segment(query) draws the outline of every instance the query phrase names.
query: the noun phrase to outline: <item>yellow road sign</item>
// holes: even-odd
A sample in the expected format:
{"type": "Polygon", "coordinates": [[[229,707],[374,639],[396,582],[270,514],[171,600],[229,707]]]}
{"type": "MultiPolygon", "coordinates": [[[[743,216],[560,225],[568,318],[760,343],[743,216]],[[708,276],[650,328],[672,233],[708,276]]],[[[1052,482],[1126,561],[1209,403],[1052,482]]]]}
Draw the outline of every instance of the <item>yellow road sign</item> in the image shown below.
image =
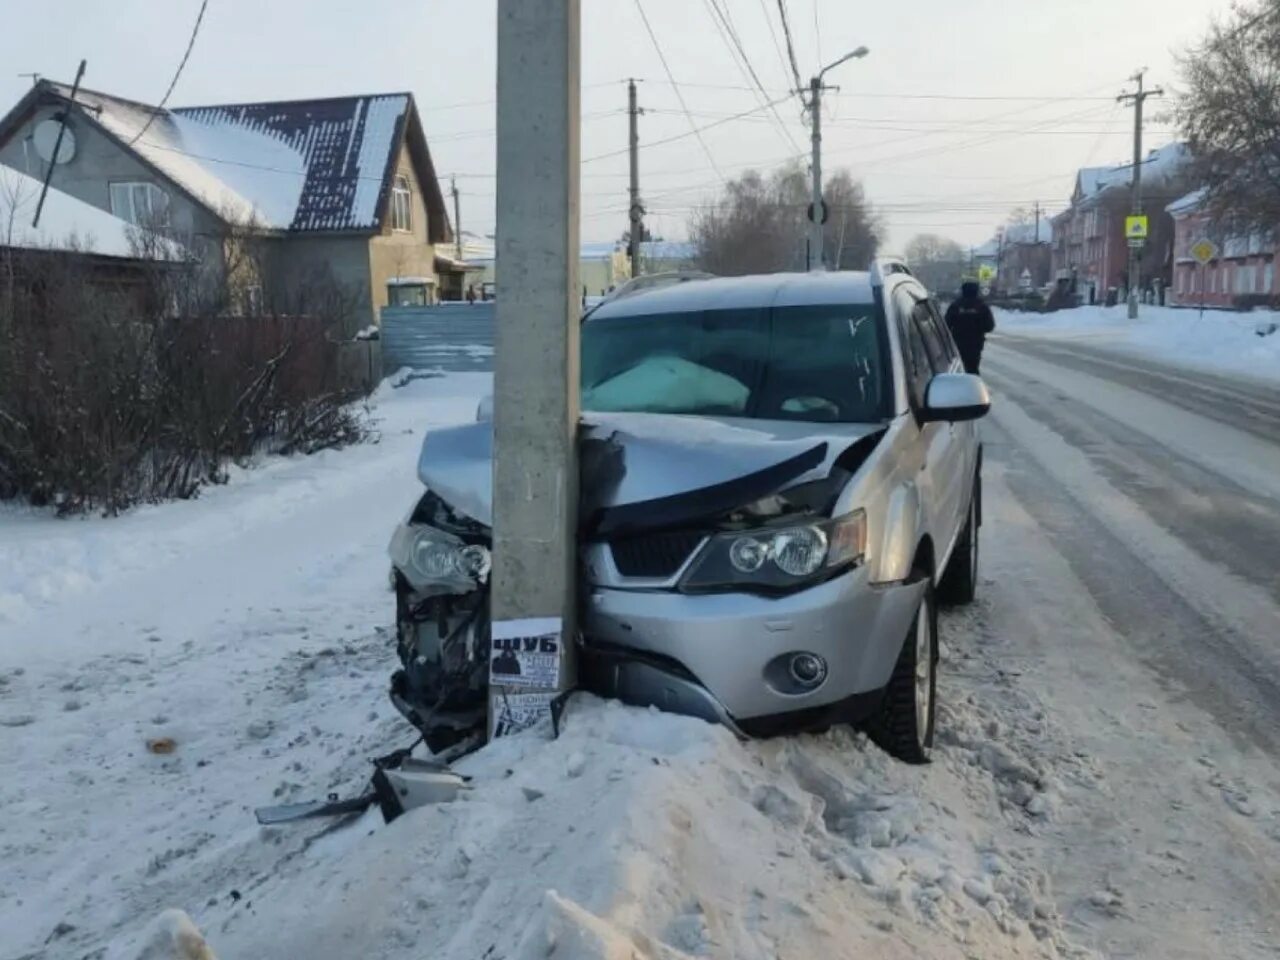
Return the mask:
{"type": "Polygon", "coordinates": [[[1190,250],[1191,254],[1200,264],[1205,265],[1217,257],[1218,251],[1216,245],[1211,241],[1207,239],[1203,239],[1193,244],[1190,250]]]}
{"type": "Polygon", "coordinates": [[[1127,216],[1125,222],[1125,229],[1126,237],[1131,240],[1144,240],[1148,238],[1149,234],[1149,218],[1145,215],[1139,215],[1137,216],[1127,216]]]}
{"type": "Polygon", "coordinates": [[[985,283],[995,278],[997,272],[995,266],[990,264],[980,264],[977,271],[979,281],[985,283]]]}

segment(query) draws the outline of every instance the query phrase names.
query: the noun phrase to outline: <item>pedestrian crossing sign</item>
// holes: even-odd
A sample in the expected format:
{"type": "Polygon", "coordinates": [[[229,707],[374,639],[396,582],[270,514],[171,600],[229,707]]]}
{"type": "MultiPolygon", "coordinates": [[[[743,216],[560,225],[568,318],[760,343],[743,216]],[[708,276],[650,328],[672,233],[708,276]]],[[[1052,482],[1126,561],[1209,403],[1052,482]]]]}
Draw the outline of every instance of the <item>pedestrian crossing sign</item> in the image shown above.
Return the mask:
{"type": "Polygon", "coordinates": [[[1149,219],[1146,215],[1126,216],[1125,225],[1126,238],[1130,240],[1144,240],[1148,238],[1149,219]]]}

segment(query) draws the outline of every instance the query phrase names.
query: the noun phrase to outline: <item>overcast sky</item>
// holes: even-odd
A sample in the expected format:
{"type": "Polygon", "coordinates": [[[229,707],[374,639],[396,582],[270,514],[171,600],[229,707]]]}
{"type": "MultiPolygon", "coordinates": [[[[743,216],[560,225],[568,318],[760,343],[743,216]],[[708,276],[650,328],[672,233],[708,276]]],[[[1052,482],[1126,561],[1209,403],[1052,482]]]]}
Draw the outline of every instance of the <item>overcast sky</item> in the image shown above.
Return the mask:
{"type": "MultiPolygon", "coordinates": [[[[1077,166],[1121,162],[1131,154],[1131,113],[1113,101],[1135,69],[1147,66],[1152,84],[1176,85],[1174,54],[1200,37],[1210,16],[1227,11],[1230,0],[908,0],[894,4],[843,0],[785,0],[803,76],[860,44],[872,53],[828,75],[842,90],[827,100],[824,163],[828,171],[845,166],[861,179],[889,225],[888,248],[898,251],[917,231],[939,232],[967,244],[983,242],[1013,207],[1040,201],[1050,213],[1062,209],[1077,166]]],[[[458,174],[465,229],[489,234],[494,224],[495,0],[212,0],[172,105],[240,102],[405,90],[415,94],[439,174],[458,174]]],[[[794,99],[777,106],[781,122],[762,110],[713,19],[710,0],[641,0],[696,125],[755,108],[757,115],[717,126],[702,135],[711,158],[692,136],[642,150],[642,182],[654,233],[679,239],[692,208],[715,192],[721,175],[774,167],[807,146],[807,130],[794,99]]],[[[87,87],[152,103],[162,97],[185,46],[201,0],[63,0],[56,8],[3,0],[8,9],[0,39],[0,101],[8,108],[29,85],[25,70],[70,81],[79,58],[87,58],[87,87]]],[[[625,76],[641,77],[642,142],[685,134],[691,128],[632,0],[583,0],[583,158],[626,148],[625,76]]],[[[719,0],[727,9],[751,64],[772,96],[788,88],[777,0],[719,0]]],[[[584,164],[582,236],[588,240],[613,240],[626,226],[626,155],[584,164]]],[[[1147,144],[1158,147],[1174,135],[1159,115],[1169,105],[1152,102],[1147,144]]]]}

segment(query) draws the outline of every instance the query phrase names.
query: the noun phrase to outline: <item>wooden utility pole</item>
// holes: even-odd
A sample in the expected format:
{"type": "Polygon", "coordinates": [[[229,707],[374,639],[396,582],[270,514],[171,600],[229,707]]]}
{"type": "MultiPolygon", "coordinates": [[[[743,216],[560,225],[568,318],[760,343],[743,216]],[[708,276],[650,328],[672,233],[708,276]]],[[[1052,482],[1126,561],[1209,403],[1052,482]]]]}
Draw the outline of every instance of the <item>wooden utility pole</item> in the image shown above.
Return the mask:
{"type": "MultiPolygon", "coordinates": [[[[1142,152],[1143,110],[1145,101],[1150,97],[1163,95],[1163,88],[1144,89],[1145,69],[1138,71],[1131,79],[1137,83],[1137,92],[1120,95],[1116,101],[1121,103],[1132,102],[1134,109],[1134,149],[1131,188],[1131,211],[1133,216],[1141,216],[1142,210],[1141,177],[1143,156],[1142,152]]],[[[1141,248],[1129,240],[1128,283],[1128,319],[1136,319],[1139,314],[1139,300],[1141,248]]]]}
{"type": "Polygon", "coordinates": [[[456,183],[456,177],[451,177],[451,190],[454,208],[454,219],[456,256],[459,261],[463,260],[463,247],[462,230],[460,214],[460,195],[456,183]]]}
{"type": "Polygon", "coordinates": [[[497,7],[497,257],[503,281],[496,312],[493,503],[492,638],[489,702],[490,736],[514,731],[549,714],[552,699],[575,684],[576,536],[578,504],[577,437],[579,410],[579,234],[580,0],[499,0],[497,7]]]}
{"type": "Polygon", "coordinates": [[[82,59],[79,65],[68,100],[68,105],[61,113],[61,118],[58,133],[42,186],[32,223],[33,229],[38,228],[40,219],[53,173],[54,168],[58,165],[66,127],[67,117],[76,100],[80,83],[86,70],[87,61],[82,59]]]}
{"type": "Polygon", "coordinates": [[[637,88],[635,79],[628,79],[629,142],[629,155],[630,167],[628,252],[632,277],[638,277],[641,271],[640,252],[644,229],[642,220],[644,211],[640,198],[638,117],[640,112],[637,101],[637,88]]]}

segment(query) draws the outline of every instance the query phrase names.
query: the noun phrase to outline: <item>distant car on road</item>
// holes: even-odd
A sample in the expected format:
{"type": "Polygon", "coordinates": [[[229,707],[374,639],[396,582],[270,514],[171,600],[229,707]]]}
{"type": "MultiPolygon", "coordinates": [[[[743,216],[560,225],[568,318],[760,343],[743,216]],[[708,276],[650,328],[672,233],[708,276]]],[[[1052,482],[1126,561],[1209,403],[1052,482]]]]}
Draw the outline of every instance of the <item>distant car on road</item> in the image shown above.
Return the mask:
{"type": "MultiPolygon", "coordinates": [[[[936,306],[903,264],[886,260],[866,272],[682,279],[617,294],[586,314],[581,331],[582,465],[580,519],[581,685],[603,695],[703,717],[750,736],[825,727],[837,722],[863,723],[884,748],[904,761],[924,762],[934,741],[937,646],[936,598],[970,602],[977,586],[982,457],[976,424],[991,402],[982,380],[966,374],[936,306]]],[[[401,669],[393,680],[392,699],[433,743],[459,738],[482,724],[490,674],[487,576],[491,535],[492,426],[484,403],[476,423],[430,433],[423,445],[418,472],[427,490],[391,542],[401,669]]]]}

